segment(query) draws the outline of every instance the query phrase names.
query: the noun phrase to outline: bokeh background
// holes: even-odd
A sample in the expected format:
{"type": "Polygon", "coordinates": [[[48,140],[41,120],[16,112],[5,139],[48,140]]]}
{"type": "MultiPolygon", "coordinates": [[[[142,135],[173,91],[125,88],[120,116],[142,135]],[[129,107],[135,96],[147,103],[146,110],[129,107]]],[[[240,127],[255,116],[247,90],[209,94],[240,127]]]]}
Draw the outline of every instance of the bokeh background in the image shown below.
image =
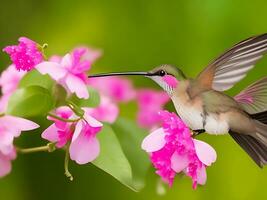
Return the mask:
{"type": "MultiPolygon", "coordinates": [[[[48,0],[44,1],[28,0],[0,0],[0,48],[15,43],[18,37],[26,36],[40,43],[48,43],[49,47],[47,51],[48,55],[55,53],[64,54],[77,45],[84,44],[103,49],[105,55],[94,65],[93,72],[136,70],[148,70],[159,64],[168,63],[179,66],[188,76],[193,77],[213,58],[235,43],[252,35],[267,32],[267,2],[263,0],[246,1],[242,0],[168,0],[162,1],[150,0],[77,0],[73,1],[63,0],[48,0]]],[[[147,176],[147,185],[139,194],[130,190],[111,177],[92,165],[82,166],[70,165],[76,181],[71,182],[64,176],[63,167],[63,152],[57,152],[52,154],[42,153],[30,155],[21,155],[13,164],[13,169],[11,174],[0,180],[0,199],[10,200],[75,199],[167,199],[223,199],[267,199],[266,185],[267,181],[267,169],[259,169],[232,139],[227,136],[214,136],[202,135],[201,139],[208,141],[218,152],[218,160],[212,167],[208,168],[208,181],[204,187],[199,187],[195,192],[191,187],[191,181],[187,178],[177,178],[172,188],[167,188],[166,194],[162,196],[158,195],[156,191],[157,178],[151,167],[147,176]]],[[[259,62],[256,68],[250,72],[248,76],[229,91],[231,95],[235,94],[247,85],[260,78],[267,75],[267,58],[259,62]]],[[[152,81],[139,78],[133,80],[136,87],[145,87],[158,88],[152,81]]],[[[30,144],[40,140],[38,133],[23,134],[23,139],[30,144]]],[[[127,106],[127,110],[122,107],[122,115],[135,116],[135,106],[127,106]]],[[[0,53],[0,65],[2,71],[10,61],[4,53],[0,53]]]]}

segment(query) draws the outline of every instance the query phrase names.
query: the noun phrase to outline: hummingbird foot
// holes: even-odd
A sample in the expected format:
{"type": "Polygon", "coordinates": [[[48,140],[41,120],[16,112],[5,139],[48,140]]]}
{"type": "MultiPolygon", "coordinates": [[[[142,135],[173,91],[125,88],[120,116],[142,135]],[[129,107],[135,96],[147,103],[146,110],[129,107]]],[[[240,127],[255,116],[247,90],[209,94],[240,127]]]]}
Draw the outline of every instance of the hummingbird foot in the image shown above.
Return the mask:
{"type": "Polygon", "coordinates": [[[193,138],[205,132],[205,130],[203,129],[199,129],[197,130],[192,130],[193,132],[192,138],[193,136],[193,138]]]}

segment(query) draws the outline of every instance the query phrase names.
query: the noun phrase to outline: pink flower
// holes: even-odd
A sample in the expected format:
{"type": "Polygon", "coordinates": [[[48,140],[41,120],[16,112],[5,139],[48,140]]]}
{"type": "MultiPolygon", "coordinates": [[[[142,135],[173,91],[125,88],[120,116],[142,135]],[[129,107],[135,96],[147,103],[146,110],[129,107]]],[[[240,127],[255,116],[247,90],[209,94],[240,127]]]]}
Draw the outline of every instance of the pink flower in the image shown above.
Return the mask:
{"type": "MultiPolygon", "coordinates": [[[[89,115],[86,109],[84,109],[85,113],[82,119],[75,122],[65,122],[49,117],[50,121],[51,120],[55,122],[47,128],[42,134],[42,138],[46,139],[52,142],[55,142],[57,147],[61,148],[67,144],[67,142],[70,142],[69,153],[70,151],[70,158],[75,161],[79,164],[85,164],[94,160],[99,154],[100,150],[99,143],[96,137],[96,135],[101,129],[103,125],[98,121],[89,115]]],[[[78,117],[67,107],[61,107],[56,110],[57,117],[58,116],[65,119],[77,119],[78,117]]]]}
{"type": "Polygon", "coordinates": [[[182,172],[188,176],[192,178],[194,190],[198,184],[204,185],[206,182],[206,167],[211,165],[215,161],[217,156],[215,150],[208,144],[202,141],[197,140],[192,138],[190,130],[176,114],[167,112],[168,111],[163,111],[159,114],[163,122],[163,127],[156,130],[149,135],[143,140],[142,147],[145,151],[149,152],[151,160],[154,166],[157,170],[156,173],[161,176],[164,181],[169,183],[170,187],[172,184],[176,174],[182,172]]]}
{"type": "Polygon", "coordinates": [[[19,44],[17,45],[8,46],[3,49],[3,51],[9,54],[12,61],[18,70],[28,71],[32,70],[35,66],[36,65],[40,63],[44,60],[42,52],[39,50],[38,45],[37,43],[25,37],[20,37],[19,40],[19,44]]]}
{"type": "Polygon", "coordinates": [[[89,50],[86,48],[75,48],[72,53],[65,55],[60,61],[60,57],[55,57],[51,58],[52,61],[43,62],[37,65],[36,68],[41,74],[48,74],[55,80],[64,87],[65,87],[67,91],[71,93],[75,93],[79,98],[85,98],[85,99],[89,98],[89,94],[87,89],[86,84],[88,80],[86,73],[86,71],[90,69],[93,59],[89,60],[87,59],[89,50]]]}
{"type": "Polygon", "coordinates": [[[19,72],[16,70],[14,65],[10,65],[7,69],[3,71],[0,77],[0,83],[2,94],[8,94],[12,93],[16,90],[20,80],[25,74],[25,72],[19,72]]]}
{"type": "Polygon", "coordinates": [[[152,90],[148,89],[142,89],[144,90],[139,90],[137,94],[137,98],[139,109],[137,116],[137,119],[140,126],[146,128],[150,129],[156,126],[161,120],[160,116],[158,115],[158,111],[162,110],[164,105],[170,100],[168,95],[165,92],[152,90]]]}
{"type": "Polygon", "coordinates": [[[49,61],[53,62],[60,63],[62,59],[62,57],[58,55],[52,55],[49,59],[49,61]]]}
{"type": "Polygon", "coordinates": [[[35,129],[39,127],[37,124],[31,121],[18,117],[17,117],[6,115],[0,117],[0,177],[7,175],[10,172],[11,168],[11,161],[15,159],[16,155],[16,152],[13,143],[14,138],[20,136],[21,132],[35,129]]]}
{"type": "Polygon", "coordinates": [[[114,123],[116,120],[118,116],[119,112],[119,108],[117,104],[117,103],[122,102],[127,102],[135,98],[136,94],[132,84],[129,80],[121,78],[115,77],[107,77],[103,78],[95,79],[90,79],[88,83],[88,84],[96,89],[97,89],[100,94],[101,101],[99,106],[96,108],[89,109],[90,112],[92,116],[101,121],[107,122],[110,123],[114,123]]]}
{"type": "Polygon", "coordinates": [[[9,154],[3,154],[0,150],[0,177],[3,177],[10,173],[11,171],[12,166],[11,165],[12,159],[13,161],[16,157],[15,147],[14,149],[13,147],[13,151],[9,154]]]}
{"type": "MultiPolygon", "coordinates": [[[[85,60],[90,63],[90,65],[95,62],[98,58],[100,58],[102,54],[101,50],[93,49],[86,47],[77,47],[73,49],[71,53],[73,56],[79,59],[85,60]]],[[[52,55],[49,59],[49,61],[54,62],[60,63],[62,59],[62,57],[58,55],[52,55]]]]}
{"type": "Polygon", "coordinates": [[[0,83],[2,95],[3,95],[0,100],[0,112],[4,112],[6,109],[9,98],[16,89],[17,89],[19,82],[21,79],[25,74],[25,72],[19,71],[16,70],[14,65],[10,65],[5,71],[3,71],[0,77],[0,83]]]}
{"type": "Polygon", "coordinates": [[[98,49],[94,49],[87,47],[82,46],[74,48],[72,52],[73,52],[74,56],[76,55],[78,57],[82,56],[82,60],[86,60],[87,61],[91,64],[93,63],[102,56],[102,51],[98,49]]]}
{"type": "Polygon", "coordinates": [[[113,101],[109,98],[103,95],[100,95],[101,101],[100,99],[100,104],[98,107],[94,108],[86,108],[86,109],[90,115],[100,121],[111,123],[111,124],[115,122],[117,118],[119,113],[119,109],[116,103],[112,102],[113,101]]]}
{"type": "Polygon", "coordinates": [[[129,80],[121,78],[115,77],[105,77],[103,78],[96,78],[89,80],[89,84],[98,90],[104,95],[111,98],[113,101],[118,102],[127,102],[135,98],[136,94],[136,93],[131,82],[129,80]]]}

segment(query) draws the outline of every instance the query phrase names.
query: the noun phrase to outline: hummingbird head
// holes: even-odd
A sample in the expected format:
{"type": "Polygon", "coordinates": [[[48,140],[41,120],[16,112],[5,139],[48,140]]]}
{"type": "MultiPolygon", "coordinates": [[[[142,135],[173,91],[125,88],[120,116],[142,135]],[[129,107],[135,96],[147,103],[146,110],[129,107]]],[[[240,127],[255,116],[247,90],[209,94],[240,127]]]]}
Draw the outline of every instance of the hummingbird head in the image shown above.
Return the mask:
{"type": "Polygon", "coordinates": [[[150,75],[146,77],[150,78],[154,81],[166,91],[167,93],[171,95],[174,88],[176,88],[180,81],[185,79],[185,76],[183,72],[178,68],[172,65],[164,64],[165,65],[160,65],[160,66],[155,68],[148,72],[150,75]]]}
{"type": "Polygon", "coordinates": [[[106,73],[91,75],[87,76],[90,78],[100,77],[113,76],[137,75],[142,76],[148,77],[154,81],[160,86],[169,94],[171,95],[174,88],[176,88],[179,82],[180,81],[185,79],[185,76],[183,72],[178,68],[172,65],[165,64],[157,67],[147,72],[118,72],[106,73]]]}

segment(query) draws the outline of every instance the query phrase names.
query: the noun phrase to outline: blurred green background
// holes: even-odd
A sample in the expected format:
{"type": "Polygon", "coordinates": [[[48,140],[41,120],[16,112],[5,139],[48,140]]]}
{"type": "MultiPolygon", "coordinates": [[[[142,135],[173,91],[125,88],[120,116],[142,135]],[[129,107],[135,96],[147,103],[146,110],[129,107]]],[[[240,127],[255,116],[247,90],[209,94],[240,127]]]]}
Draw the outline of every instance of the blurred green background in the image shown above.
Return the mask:
{"type": "MultiPolygon", "coordinates": [[[[47,51],[49,55],[54,53],[64,54],[77,45],[84,44],[103,49],[105,54],[94,66],[93,72],[136,70],[148,70],[159,64],[168,63],[177,65],[189,76],[194,77],[213,58],[235,43],[252,35],[267,32],[267,2],[263,0],[246,1],[242,0],[182,0],[149,1],[145,0],[77,0],[73,1],[61,0],[48,0],[44,1],[28,0],[9,1],[1,0],[0,9],[0,48],[15,43],[18,37],[26,36],[40,43],[48,43],[49,47],[47,51]]],[[[6,177],[0,180],[0,199],[10,200],[75,199],[167,199],[261,199],[267,199],[266,185],[267,181],[267,170],[258,168],[243,151],[227,136],[216,136],[201,135],[201,139],[208,141],[218,152],[218,160],[212,167],[208,168],[208,181],[204,187],[199,187],[195,192],[191,187],[191,181],[187,178],[177,178],[173,187],[163,196],[157,195],[156,190],[157,177],[151,167],[147,177],[147,186],[140,193],[134,193],[111,177],[92,165],[78,166],[72,163],[71,168],[75,179],[72,183],[64,176],[63,167],[63,152],[58,152],[51,154],[43,153],[28,155],[20,155],[13,165],[12,173],[6,177]]],[[[235,94],[247,85],[260,78],[267,75],[267,60],[265,57],[250,74],[228,93],[235,94]]],[[[33,145],[35,141],[40,141],[38,133],[24,133],[23,138],[29,145],[33,145]]],[[[150,87],[159,88],[149,80],[142,79],[133,79],[136,87],[150,87]]],[[[0,53],[0,66],[2,70],[11,62],[4,53],[0,53]]],[[[133,113],[127,113],[124,108],[122,115],[134,116],[133,113]]],[[[134,112],[135,108],[133,105],[130,110],[134,112]]]]}

